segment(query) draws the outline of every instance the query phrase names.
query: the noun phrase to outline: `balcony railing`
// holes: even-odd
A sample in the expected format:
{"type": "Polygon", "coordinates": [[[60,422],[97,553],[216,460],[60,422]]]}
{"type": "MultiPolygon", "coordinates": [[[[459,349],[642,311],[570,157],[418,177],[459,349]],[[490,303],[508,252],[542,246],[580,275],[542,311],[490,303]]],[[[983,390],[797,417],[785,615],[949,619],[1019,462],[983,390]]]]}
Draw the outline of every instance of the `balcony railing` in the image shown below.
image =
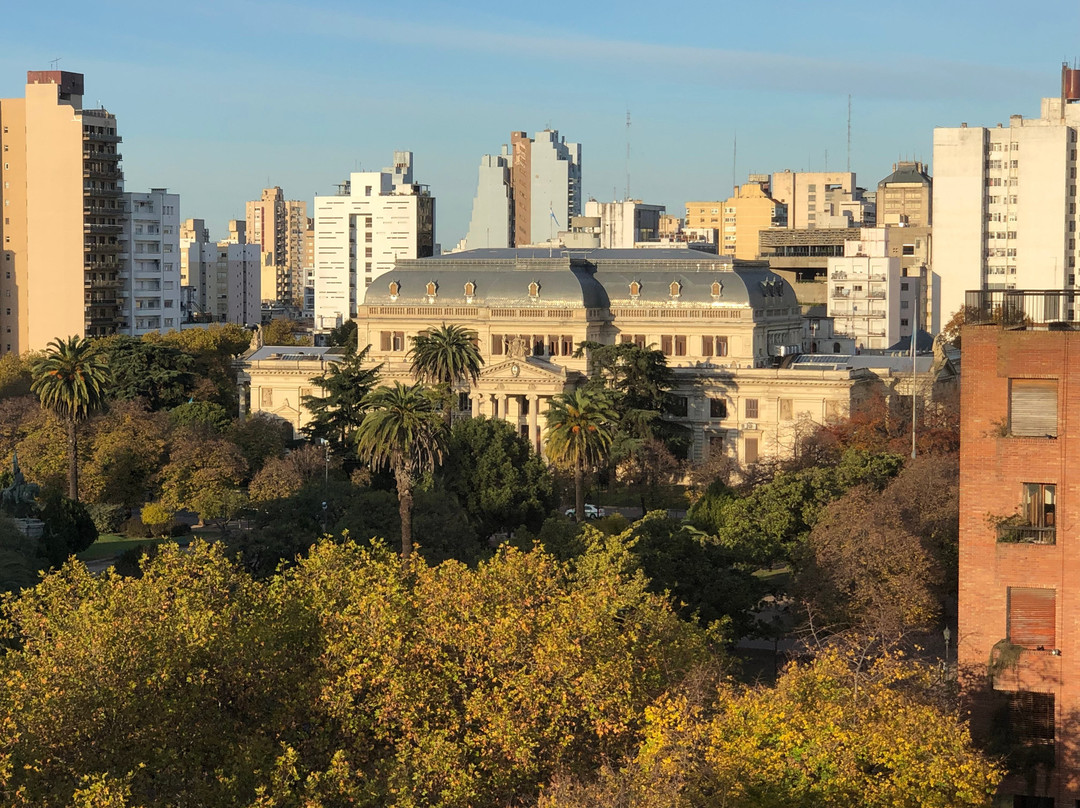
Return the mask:
{"type": "Polygon", "coordinates": [[[1056,329],[1069,330],[1080,327],[1080,293],[1076,290],[1019,290],[997,289],[991,290],[970,291],[966,293],[964,320],[966,324],[991,324],[1013,329],[1056,329]]]}
{"type": "Polygon", "coordinates": [[[1048,527],[1040,527],[1028,525],[1006,524],[998,524],[997,529],[997,541],[1001,543],[1018,543],[1051,545],[1056,544],[1056,528],[1052,526],[1048,527]]]}

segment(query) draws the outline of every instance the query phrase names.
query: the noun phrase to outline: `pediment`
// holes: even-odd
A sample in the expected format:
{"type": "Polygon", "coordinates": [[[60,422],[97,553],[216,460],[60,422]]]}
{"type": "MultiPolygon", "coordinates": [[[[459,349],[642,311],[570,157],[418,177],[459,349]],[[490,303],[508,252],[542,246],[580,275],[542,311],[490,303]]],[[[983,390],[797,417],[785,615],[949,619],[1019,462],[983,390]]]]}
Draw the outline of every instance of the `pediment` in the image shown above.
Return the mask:
{"type": "Polygon", "coordinates": [[[480,374],[480,382],[491,381],[504,381],[513,380],[522,381],[563,382],[566,377],[566,371],[563,367],[554,365],[534,357],[508,359],[495,364],[486,365],[480,374]]]}

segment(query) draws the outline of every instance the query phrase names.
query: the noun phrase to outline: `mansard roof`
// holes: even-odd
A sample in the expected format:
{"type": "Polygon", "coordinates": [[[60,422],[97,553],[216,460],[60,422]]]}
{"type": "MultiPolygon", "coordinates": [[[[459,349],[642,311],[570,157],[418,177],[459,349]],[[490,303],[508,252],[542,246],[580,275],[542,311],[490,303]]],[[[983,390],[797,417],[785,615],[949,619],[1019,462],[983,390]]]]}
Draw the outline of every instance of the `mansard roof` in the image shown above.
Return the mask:
{"type": "Polygon", "coordinates": [[[422,259],[398,261],[394,269],[374,279],[365,292],[364,305],[453,305],[457,303],[493,307],[564,307],[607,308],[613,306],[735,306],[756,308],[798,305],[793,288],[763,262],[746,262],[689,249],[570,250],[557,248],[477,249],[422,259]]]}

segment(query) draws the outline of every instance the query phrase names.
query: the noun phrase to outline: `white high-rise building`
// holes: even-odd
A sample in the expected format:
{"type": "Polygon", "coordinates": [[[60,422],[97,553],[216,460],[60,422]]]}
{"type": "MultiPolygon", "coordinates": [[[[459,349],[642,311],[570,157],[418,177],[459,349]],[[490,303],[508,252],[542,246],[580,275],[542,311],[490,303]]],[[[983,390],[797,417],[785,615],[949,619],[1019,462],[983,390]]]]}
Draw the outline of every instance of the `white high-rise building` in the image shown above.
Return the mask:
{"type": "Polygon", "coordinates": [[[340,186],[338,195],[315,197],[315,330],[326,331],[355,316],[364,290],[378,276],[392,269],[397,259],[430,257],[434,253],[435,201],[426,186],[412,182],[412,152],[398,151],[394,153],[394,166],[379,172],[355,172],[340,186]]]}
{"type": "Polygon", "coordinates": [[[828,262],[828,284],[827,313],[833,320],[834,333],[853,338],[858,349],[886,349],[918,330],[918,302],[920,298],[921,278],[902,276],[900,258],[889,254],[890,228],[861,228],[859,241],[845,241],[844,257],[829,257],[828,262]]]}
{"type": "Polygon", "coordinates": [[[938,128],[934,130],[933,239],[933,268],[941,280],[941,311],[943,323],[964,305],[964,293],[969,290],[1018,289],[1046,290],[1075,288],[1078,222],[1077,141],[1080,117],[1080,72],[1062,67],[1062,96],[1042,99],[1040,118],[1031,119],[1012,114],[1008,126],[938,128]]]}
{"type": "Polygon", "coordinates": [[[570,229],[570,219],[582,213],[581,170],[581,144],[567,143],[556,130],[548,129],[530,138],[522,131],[511,132],[511,146],[503,145],[500,155],[486,155],[481,159],[477,194],[467,236],[457,245],[457,250],[502,247],[522,247],[555,239],[559,233],[570,229]]]}
{"type": "Polygon", "coordinates": [[[181,297],[179,195],[160,188],[148,192],[124,194],[123,253],[119,305],[120,316],[119,331],[136,337],[154,331],[178,330],[182,321],[180,301],[181,297]]]}

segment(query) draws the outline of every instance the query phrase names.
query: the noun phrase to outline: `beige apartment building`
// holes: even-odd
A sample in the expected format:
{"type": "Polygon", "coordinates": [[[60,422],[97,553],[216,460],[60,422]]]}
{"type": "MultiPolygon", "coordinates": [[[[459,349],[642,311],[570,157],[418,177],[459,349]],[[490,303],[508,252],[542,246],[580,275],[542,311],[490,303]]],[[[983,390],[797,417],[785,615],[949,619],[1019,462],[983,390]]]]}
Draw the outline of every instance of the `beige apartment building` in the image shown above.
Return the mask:
{"type": "Polygon", "coordinates": [[[759,240],[761,231],[786,227],[787,217],[786,206],[770,196],[770,188],[767,175],[752,175],[748,182],[734,189],[733,196],[724,201],[719,243],[720,253],[742,260],[754,260],[760,255],[759,240]]]}
{"type": "Polygon", "coordinates": [[[264,189],[259,200],[246,202],[246,228],[248,243],[258,245],[262,255],[262,296],[265,301],[299,304],[303,298],[306,241],[308,228],[307,205],[304,201],[286,200],[280,186],[264,189]]]}
{"type": "Polygon", "coordinates": [[[121,244],[124,218],[123,182],[115,117],[103,109],[82,109],[84,78],[81,73],[55,70],[28,72],[25,98],[0,99],[0,212],[0,353],[43,349],[51,339],[73,335],[100,336],[117,332],[120,323],[119,292],[124,282],[121,244]]]}

